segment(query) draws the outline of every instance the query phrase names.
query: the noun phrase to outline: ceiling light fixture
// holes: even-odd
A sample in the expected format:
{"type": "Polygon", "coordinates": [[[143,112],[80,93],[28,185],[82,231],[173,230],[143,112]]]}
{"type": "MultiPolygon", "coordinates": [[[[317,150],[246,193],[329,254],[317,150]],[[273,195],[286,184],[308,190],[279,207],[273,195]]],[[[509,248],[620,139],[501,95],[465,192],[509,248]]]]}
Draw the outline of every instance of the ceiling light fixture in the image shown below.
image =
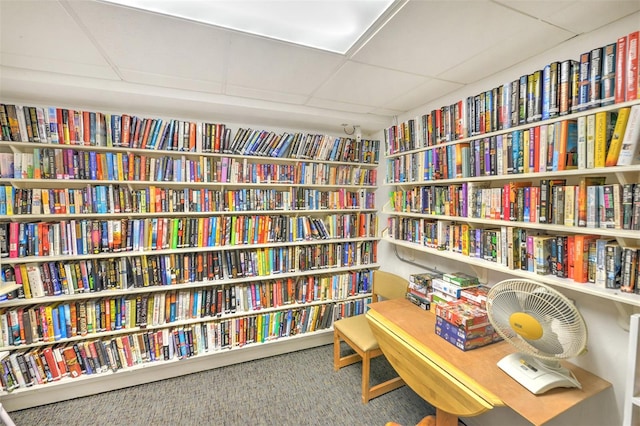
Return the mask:
{"type": "Polygon", "coordinates": [[[347,52],[358,40],[394,2],[394,0],[220,0],[213,1],[199,0],[102,0],[107,2],[196,21],[333,52],[343,54],[347,52]]]}

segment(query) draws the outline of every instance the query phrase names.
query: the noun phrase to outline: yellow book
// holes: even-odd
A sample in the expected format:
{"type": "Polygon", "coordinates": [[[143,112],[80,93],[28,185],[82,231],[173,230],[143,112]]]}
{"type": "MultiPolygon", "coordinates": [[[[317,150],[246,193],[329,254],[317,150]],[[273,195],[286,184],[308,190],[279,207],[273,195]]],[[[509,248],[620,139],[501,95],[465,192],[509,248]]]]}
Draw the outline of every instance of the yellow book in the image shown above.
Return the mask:
{"type": "Polygon", "coordinates": [[[53,324],[53,306],[51,305],[47,305],[44,310],[45,316],[45,320],[47,331],[48,332],[44,333],[46,337],[46,341],[53,341],[55,340],[53,324]]]}
{"type": "Polygon", "coordinates": [[[117,153],[116,154],[116,160],[115,158],[117,169],[117,175],[116,179],[120,181],[126,180],[124,178],[123,157],[123,153],[119,152],[117,153]]]}
{"type": "Polygon", "coordinates": [[[595,114],[590,115],[586,116],[586,168],[590,169],[595,167],[595,160],[594,156],[595,152],[595,114]]]}
{"type": "Polygon", "coordinates": [[[7,185],[1,190],[5,191],[6,210],[6,214],[8,215],[12,215],[14,214],[13,210],[14,202],[14,191],[12,186],[11,185],[7,185]]]}
{"type": "Polygon", "coordinates": [[[23,289],[24,294],[26,299],[29,299],[33,297],[29,283],[28,275],[27,271],[27,267],[25,264],[21,264],[20,266],[19,264],[19,272],[21,277],[23,289]]]}
{"type": "Polygon", "coordinates": [[[156,212],[155,211],[156,187],[152,185],[148,187],[148,195],[149,193],[147,209],[150,213],[156,212]]]}
{"type": "Polygon", "coordinates": [[[607,151],[607,145],[609,129],[612,123],[613,117],[611,111],[603,111],[595,113],[595,127],[594,150],[594,168],[605,167],[607,151]]]}
{"type": "Polygon", "coordinates": [[[198,222],[197,241],[197,247],[203,247],[204,245],[203,239],[204,237],[204,218],[198,218],[198,222]]]}
{"type": "Polygon", "coordinates": [[[619,110],[617,119],[607,152],[605,166],[607,167],[616,166],[622,145],[622,141],[630,114],[631,107],[624,107],[619,110]]]}

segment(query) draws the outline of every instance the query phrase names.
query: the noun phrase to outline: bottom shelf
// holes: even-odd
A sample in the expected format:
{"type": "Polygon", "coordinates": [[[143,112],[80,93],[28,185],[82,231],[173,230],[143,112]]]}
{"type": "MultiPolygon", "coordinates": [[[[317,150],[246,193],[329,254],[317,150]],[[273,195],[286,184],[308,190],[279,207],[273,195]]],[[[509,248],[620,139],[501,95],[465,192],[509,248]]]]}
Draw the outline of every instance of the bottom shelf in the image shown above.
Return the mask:
{"type": "Polygon", "coordinates": [[[302,334],[287,338],[225,350],[221,350],[180,360],[176,359],[160,362],[145,363],[126,369],[94,375],[83,375],[77,378],[66,378],[56,383],[34,386],[27,389],[19,389],[0,397],[1,405],[9,412],[100,393],[212,369],[324,345],[329,344],[333,341],[333,328],[302,334]]]}

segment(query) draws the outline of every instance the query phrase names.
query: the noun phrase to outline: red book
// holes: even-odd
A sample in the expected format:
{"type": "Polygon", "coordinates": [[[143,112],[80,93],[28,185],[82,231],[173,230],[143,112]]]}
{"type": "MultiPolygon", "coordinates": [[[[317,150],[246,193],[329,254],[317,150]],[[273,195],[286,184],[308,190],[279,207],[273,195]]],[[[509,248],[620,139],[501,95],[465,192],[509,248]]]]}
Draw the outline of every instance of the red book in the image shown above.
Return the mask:
{"type": "Polygon", "coordinates": [[[121,146],[128,147],[130,143],[131,129],[131,116],[124,114],[121,117],[121,146]]]}
{"type": "Polygon", "coordinates": [[[123,351],[125,355],[126,362],[129,367],[134,365],[134,361],[130,344],[129,339],[127,336],[123,336],[121,340],[122,341],[123,351]]]}
{"type": "Polygon", "coordinates": [[[59,144],[64,144],[69,142],[65,140],[65,134],[63,126],[63,113],[61,108],[56,108],[56,112],[58,137],[59,144]]]}
{"type": "Polygon", "coordinates": [[[151,119],[145,119],[144,129],[140,143],[140,148],[144,149],[146,146],[149,140],[151,127],[155,124],[155,120],[151,119]]]}
{"type": "Polygon", "coordinates": [[[543,171],[540,168],[540,126],[537,126],[530,130],[530,134],[533,138],[533,162],[533,169],[532,171],[536,172],[543,171]]]}
{"type": "Polygon", "coordinates": [[[52,380],[55,381],[59,380],[62,376],[57,362],[51,347],[45,347],[42,352],[44,356],[45,360],[50,372],[51,372],[52,380]]]}
{"type": "Polygon", "coordinates": [[[221,152],[221,146],[224,129],[224,125],[220,124],[216,124],[214,128],[215,130],[215,136],[214,134],[215,141],[214,148],[214,152],[218,153],[221,152]]]}
{"type": "Polygon", "coordinates": [[[131,129],[131,146],[135,148],[139,148],[140,146],[140,141],[142,136],[143,130],[141,130],[142,126],[143,120],[135,117],[132,123],[135,123],[135,128],[132,124],[131,129]]]}
{"type": "Polygon", "coordinates": [[[82,371],[75,352],[74,348],[71,346],[61,349],[63,355],[66,367],[70,377],[74,378],[79,377],[82,373],[82,371]]]}
{"type": "Polygon", "coordinates": [[[9,227],[9,258],[18,258],[19,234],[19,222],[10,222],[9,227]]]}
{"type": "Polygon", "coordinates": [[[195,152],[196,150],[196,123],[194,122],[188,122],[189,128],[189,151],[191,152],[195,152]]]}
{"type": "Polygon", "coordinates": [[[86,145],[90,145],[91,140],[90,139],[91,134],[90,119],[90,114],[87,110],[82,112],[83,122],[83,144],[86,145]]]}
{"type": "Polygon", "coordinates": [[[640,31],[636,31],[629,34],[627,38],[627,46],[626,87],[626,100],[629,101],[634,100],[638,98],[638,57],[639,49],[638,45],[640,36],[640,31]]]}
{"type": "Polygon", "coordinates": [[[615,85],[615,103],[625,102],[626,98],[626,71],[627,49],[627,36],[619,37],[617,41],[616,52],[615,85]]]}
{"type": "Polygon", "coordinates": [[[580,283],[584,283],[588,282],[588,258],[589,242],[598,238],[599,236],[579,234],[574,235],[574,252],[573,275],[573,281],[580,283]]]}
{"type": "Polygon", "coordinates": [[[572,279],[574,278],[575,258],[575,235],[568,235],[567,238],[567,249],[566,256],[567,278],[572,279]]]}

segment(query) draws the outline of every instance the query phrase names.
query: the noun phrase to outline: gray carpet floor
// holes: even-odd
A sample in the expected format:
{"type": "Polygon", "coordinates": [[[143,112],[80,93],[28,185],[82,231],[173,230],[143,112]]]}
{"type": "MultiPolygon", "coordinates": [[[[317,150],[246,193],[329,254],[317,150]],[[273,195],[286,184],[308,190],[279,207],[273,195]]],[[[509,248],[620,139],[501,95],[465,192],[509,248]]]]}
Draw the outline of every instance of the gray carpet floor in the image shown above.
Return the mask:
{"type": "MultiPolygon", "coordinates": [[[[332,362],[332,344],[286,354],[104,393],[10,413],[17,426],[38,425],[237,425],[381,425],[391,420],[405,426],[414,425],[425,416],[434,412],[433,408],[406,386],[376,398],[365,405],[361,401],[360,384],[362,368],[360,362],[334,372],[332,362]]],[[[371,384],[378,383],[394,376],[394,371],[383,356],[372,360],[371,384]]]]}

